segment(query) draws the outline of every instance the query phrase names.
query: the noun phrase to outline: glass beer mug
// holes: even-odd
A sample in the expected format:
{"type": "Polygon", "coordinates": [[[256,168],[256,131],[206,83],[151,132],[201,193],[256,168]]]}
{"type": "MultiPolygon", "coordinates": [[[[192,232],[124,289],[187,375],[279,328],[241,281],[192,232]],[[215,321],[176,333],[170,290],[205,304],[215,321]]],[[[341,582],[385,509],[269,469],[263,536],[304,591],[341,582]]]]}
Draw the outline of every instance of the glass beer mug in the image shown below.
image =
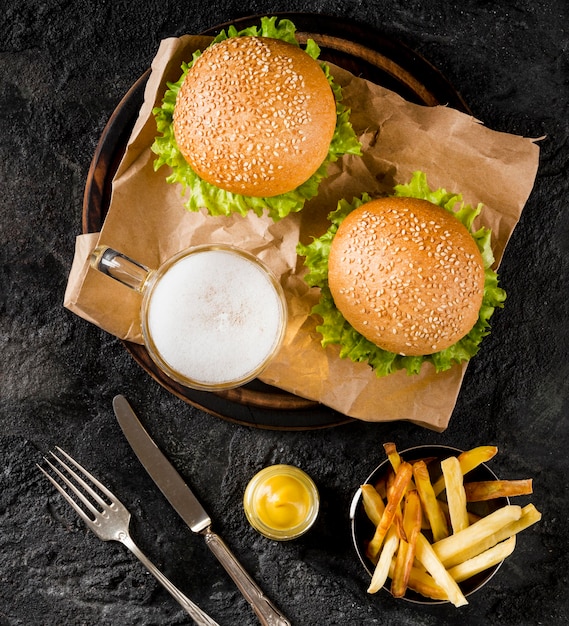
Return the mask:
{"type": "Polygon", "coordinates": [[[187,249],[170,258],[157,269],[150,269],[106,246],[97,247],[90,258],[93,267],[142,294],[141,319],[143,342],[152,360],[172,379],[190,388],[210,391],[238,387],[258,376],[282,345],[287,321],[286,300],[281,286],[270,270],[253,254],[229,245],[209,244],[187,249]]]}

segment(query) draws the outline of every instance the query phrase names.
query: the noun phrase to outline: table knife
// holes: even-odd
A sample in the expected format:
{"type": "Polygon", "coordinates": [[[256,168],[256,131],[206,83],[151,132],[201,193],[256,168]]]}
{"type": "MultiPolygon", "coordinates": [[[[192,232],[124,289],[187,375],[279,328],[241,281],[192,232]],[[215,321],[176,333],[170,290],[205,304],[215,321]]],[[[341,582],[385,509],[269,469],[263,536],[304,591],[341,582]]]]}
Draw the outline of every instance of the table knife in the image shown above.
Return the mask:
{"type": "Polygon", "coordinates": [[[289,622],[264,594],[223,541],[211,528],[211,519],[194,494],[167,458],[160,450],[143,426],[125,397],[118,394],[113,400],[113,408],[120,426],[130,445],[146,470],[172,506],[193,532],[200,534],[204,537],[206,544],[217,558],[251,606],[263,626],[291,626],[289,622]]]}

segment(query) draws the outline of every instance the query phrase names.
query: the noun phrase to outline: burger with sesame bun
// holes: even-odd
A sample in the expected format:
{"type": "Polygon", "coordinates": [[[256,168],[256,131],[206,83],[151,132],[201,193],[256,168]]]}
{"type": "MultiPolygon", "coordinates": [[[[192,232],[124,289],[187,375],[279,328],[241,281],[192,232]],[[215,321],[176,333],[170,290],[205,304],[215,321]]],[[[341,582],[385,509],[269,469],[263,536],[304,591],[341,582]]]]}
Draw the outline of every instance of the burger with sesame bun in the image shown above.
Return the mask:
{"type": "Polygon", "coordinates": [[[151,148],[157,155],[155,170],[166,164],[172,169],[167,182],[179,183],[190,192],[185,208],[195,211],[205,208],[212,215],[245,214],[253,210],[258,216],[266,212],[275,220],[302,209],[306,200],[316,195],[320,183],[327,173],[328,165],[344,154],[361,154],[361,147],[349,121],[349,112],[341,102],[341,88],[334,82],[327,65],[317,61],[320,50],[311,39],[303,50],[295,38],[295,27],[289,20],[263,17],[260,26],[238,31],[233,27],[219,34],[208,48],[194,53],[192,61],[182,66],[182,75],[176,83],[169,84],[161,106],[154,109],[159,135],[151,148]]]}
{"type": "Polygon", "coordinates": [[[308,245],[299,244],[298,251],[309,270],[305,278],[306,282],[321,289],[320,301],[312,310],[323,319],[317,329],[322,336],[322,345],[339,344],[341,357],[369,363],[379,377],[404,368],[408,374],[418,374],[424,362],[432,362],[437,372],[447,370],[455,363],[466,361],[476,354],[483,337],[489,333],[489,320],[495,308],[503,306],[506,294],[498,285],[498,277],[492,266],[494,259],[490,245],[491,231],[483,227],[473,232],[472,223],[483,207],[474,208],[463,203],[460,195],[430,189],[424,173],[416,172],[408,185],[397,185],[393,196],[373,199],[366,195],[349,203],[343,200],[330,216],[331,226],[325,234],[308,245]]]}

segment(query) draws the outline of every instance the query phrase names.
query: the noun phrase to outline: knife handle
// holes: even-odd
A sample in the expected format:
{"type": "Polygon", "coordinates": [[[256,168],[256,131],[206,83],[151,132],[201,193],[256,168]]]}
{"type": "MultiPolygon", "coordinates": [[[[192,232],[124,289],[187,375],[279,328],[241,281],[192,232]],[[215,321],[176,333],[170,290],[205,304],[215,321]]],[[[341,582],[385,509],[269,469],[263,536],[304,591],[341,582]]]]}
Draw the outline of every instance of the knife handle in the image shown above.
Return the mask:
{"type": "Polygon", "coordinates": [[[263,626],[290,626],[290,623],[265,595],[245,570],[221,538],[208,527],[203,533],[207,545],[233,580],[258,617],[263,626]]]}

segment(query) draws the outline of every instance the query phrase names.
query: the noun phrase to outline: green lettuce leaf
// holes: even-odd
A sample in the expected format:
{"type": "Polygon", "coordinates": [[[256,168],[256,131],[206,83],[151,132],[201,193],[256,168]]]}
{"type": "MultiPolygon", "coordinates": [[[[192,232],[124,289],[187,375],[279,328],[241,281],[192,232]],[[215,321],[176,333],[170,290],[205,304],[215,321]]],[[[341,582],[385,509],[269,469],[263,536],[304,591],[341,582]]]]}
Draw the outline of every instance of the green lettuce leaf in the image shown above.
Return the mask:
{"type": "MultiPolygon", "coordinates": [[[[184,206],[190,211],[197,211],[204,206],[211,215],[228,215],[235,212],[245,216],[251,210],[260,217],[266,209],[270,217],[276,221],[291,213],[300,211],[306,201],[317,194],[320,182],[326,177],[329,164],[345,154],[361,155],[361,146],[349,121],[349,111],[342,102],[341,87],[335,83],[326,64],[321,63],[322,68],[333,91],[336,102],[337,122],[327,157],[315,173],[297,188],[287,193],[265,198],[240,195],[219,188],[206,182],[197,175],[183,157],[176,144],[172,125],[173,113],[177,95],[188,71],[202,52],[196,50],[191,61],[182,65],[182,76],[174,83],[169,83],[161,106],[153,109],[159,134],[151,147],[157,158],[154,163],[155,171],[167,164],[172,170],[167,177],[168,182],[182,185],[182,196],[189,188],[190,196],[184,206]]],[[[296,29],[291,20],[263,17],[260,26],[253,26],[239,31],[233,26],[222,32],[213,40],[212,45],[230,37],[247,36],[259,36],[277,38],[292,44],[299,46],[295,36],[296,29]]],[[[305,51],[314,59],[318,59],[321,50],[313,40],[308,40],[305,51]]]]}
{"type": "Polygon", "coordinates": [[[478,352],[481,340],[490,333],[490,318],[497,307],[503,307],[507,294],[498,285],[498,275],[491,267],[494,261],[491,245],[491,230],[483,227],[473,233],[472,225],[475,218],[482,211],[482,204],[474,208],[462,202],[461,194],[449,193],[445,189],[430,190],[424,172],[415,172],[407,185],[395,186],[394,196],[425,199],[446,209],[464,224],[476,242],[482,255],[485,272],[484,295],[477,322],[468,334],[447,349],[426,356],[403,356],[381,349],[358,333],[345,319],[336,307],[328,285],[328,260],[331,244],[339,226],[349,213],[370,200],[366,194],[350,203],[345,200],[340,201],[336,210],[329,215],[330,226],[324,234],[307,245],[299,244],[296,251],[305,258],[304,264],[308,269],[305,279],[308,285],[320,288],[321,292],[319,303],[313,307],[312,313],[320,316],[323,322],[316,328],[322,336],[321,345],[339,344],[341,358],[349,358],[355,362],[367,362],[374,370],[377,376],[381,377],[404,368],[409,375],[419,373],[424,362],[429,362],[433,364],[437,372],[447,370],[455,363],[467,361],[478,352]]]}

